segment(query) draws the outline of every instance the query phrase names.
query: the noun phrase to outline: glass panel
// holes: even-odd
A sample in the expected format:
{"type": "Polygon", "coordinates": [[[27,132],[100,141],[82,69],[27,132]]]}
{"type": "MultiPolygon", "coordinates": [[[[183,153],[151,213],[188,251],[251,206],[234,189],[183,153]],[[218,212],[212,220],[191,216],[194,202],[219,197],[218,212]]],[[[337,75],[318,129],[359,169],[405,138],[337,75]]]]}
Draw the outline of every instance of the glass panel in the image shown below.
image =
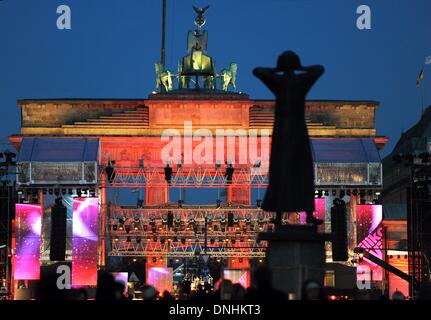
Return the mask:
{"type": "Polygon", "coordinates": [[[367,164],[316,164],[316,185],[367,185],[368,183],[367,164]]]}

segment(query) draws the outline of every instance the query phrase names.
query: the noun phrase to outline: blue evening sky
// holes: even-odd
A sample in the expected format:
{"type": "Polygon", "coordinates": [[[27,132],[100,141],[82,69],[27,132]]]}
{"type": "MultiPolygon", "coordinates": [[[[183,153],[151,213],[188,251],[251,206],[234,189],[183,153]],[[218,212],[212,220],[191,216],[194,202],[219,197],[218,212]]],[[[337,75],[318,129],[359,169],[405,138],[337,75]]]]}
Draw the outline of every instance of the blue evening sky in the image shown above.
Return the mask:
{"type": "MultiPolygon", "coordinates": [[[[186,32],[194,27],[192,5],[201,6],[212,5],[207,14],[206,28],[209,32],[209,52],[215,59],[219,70],[233,61],[239,65],[238,88],[252,97],[262,99],[271,98],[271,93],[250,73],[255,66],[274,66],[278,54],[287,49],[299,52],[304,64],[324,64],[326,73],[309,95],[310,99],[376,100],[381,102],[376,123],[379,134],[390,136],[390,142],[382,153],[387,155],[399,137],[402,130],[406,130],[419,119],[421,112],[421,91],[416,88],[415,81],[421,68],[425,67],[425,79],[423,83],[423,100],[425,105],[431,104],[431,95],[428,89],[431,84],[431,66],[423,66],[425,57],[431,54],[431,0],[426,0],[247,0],[168,0],[167,29],[167,67],[176,69],[178,59],[186,53],[186,32]],[[372,30],[362,32],[356,28],[356,8],[362,4],[370,5],[372,12],[372,30]]],[[[1,0],[0,8],[0,149],[5,148],[6,137],[20,130],[20,114],[16,104],[16,99],[49,98],[145,98],[154,88],[155,80],[153,63],[160,59],[161,0],[1,0]],[[57,8],[61,4],[70,5],[72,12],[72,30],[61,31],[56,28],[57,8]]]]}

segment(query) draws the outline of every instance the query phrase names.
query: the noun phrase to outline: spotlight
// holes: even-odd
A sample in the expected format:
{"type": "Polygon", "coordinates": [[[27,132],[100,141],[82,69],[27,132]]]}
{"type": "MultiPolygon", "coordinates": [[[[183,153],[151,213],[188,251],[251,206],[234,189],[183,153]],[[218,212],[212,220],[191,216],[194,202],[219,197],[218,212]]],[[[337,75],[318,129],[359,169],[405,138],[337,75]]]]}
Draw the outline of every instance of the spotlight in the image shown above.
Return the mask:
{"type": "Polygon", "coordinates": [[[126,242],[131,242],[131,237],[129,236],[126,237],[126,242]]]}
{"type": "Polygon", "coordinates": [[[219,208],[221,207],[221,200],[217,199],[216,202],[216,207],[219,208]]]}
{"type": "Polygon", "coordinates": [[[234,223],[238,223],[239,221],[239,215],[238,214],[234,214],[233,217],[233,221],[234,223]]]}
{"type": "Polygon", "coordinates": [[[168,216],[167,214],[162,214],[162,222],[163,224],[167,224],[168,216]]]}
{"type": "Polygon", "coordinates": [[[139,162],[139,168],[144,168],[144,159],[140,159],[139,162]]]}
{"type": "Polygon", "coordinates": [[[105,172],[107,176],[108,181],[110,184],[112,183],[114,179],[116,174],[115,175],[115,171],[114,164],[115,166],[115,161],[111,160],[108,160],[108,164],[105,168],[105,172]]]}
{"type": "Polygon", "coordinates": [[[245,221],[247,224],[251,224],[251,215],[250,214],[246,214],[245,217],[245,221]]]}
{"type": "Polygon", "coordinates": [[[190,224],[194,224],[195,222],[194,216],[191,214],[188,216],[188,223],[190,224]]]}
{"type": "Polygon", "coordinates": [[[339,196],[341,197],[339,198],[344,198],[345,197],[345,193],[347,193],[343,190],[340,190],[339,196]]]}
{"type": "Polygon", "coordinates": [[[216,171],[221,168],[221,161],[219,160],[217,160],[215,166],[216,171]]]}
{"type": "Polygon", "coordinates": [[[155,263],[157,262],[157,258],[156,257],[152,257],[152,262],[155,263]]]}
{"type": "Polygon", "coordinates": [[[262,200],[258,199],[257,198],[256,203],[257,208],[261,208],[262,204],[262,200]]]}
{"type": "Polygon", "coordinates": [[[150,224],[155,224],[156,217],[155,214],[152,214],[150,217],[150,224]]]}
{"type": "Polygon", "coordinates": [[[226,216],[224,213],[220,215],[220,222],[221,224],[225,224],[226,222],[226,216]]]}
{"type": "Polygon", "coordinates": [[[168,184],[170,184],[172,179],[172,169],[169,165],[169,163],[167,163],[165,168],[164,169],[165,180],[166,180],[168,184]]]}
{"type": "Polygon", "coordinates": [[[126,233],[130,233],[130,225],[126,226],[125,225],[125,229],[126,233]]]}
{"type": "Polygon", "coordinates": [[[228,184],[232,183],[232,180],[234,172],[235,169],[233,167],[231,163],[228,163],[227,166],[225,175],[226,181],[228,184]]]}

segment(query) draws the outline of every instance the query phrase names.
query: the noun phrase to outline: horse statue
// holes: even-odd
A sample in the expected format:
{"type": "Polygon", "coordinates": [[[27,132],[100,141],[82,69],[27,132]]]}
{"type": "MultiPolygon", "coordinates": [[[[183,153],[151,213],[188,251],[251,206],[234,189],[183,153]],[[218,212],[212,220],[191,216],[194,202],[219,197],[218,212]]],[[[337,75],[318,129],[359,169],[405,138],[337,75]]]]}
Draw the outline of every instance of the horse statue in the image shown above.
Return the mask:
{"type": "Polygon", "coordinates": [[[209,89],[214,90],[216,88],[216,84],[215,77],[212,75],[208,76],[205,76],[204,79],[204,87],[205,89],[209,89]]]}
{"type": "Polygon", "coordinates": [[[183,75],[183,65],[180,61],[178,64],[178,77],[179,89],[185,89],[190,87],[190,82],[191,78],[192,77],[183,75]]]}
{"type": "Polygon", "coordinates": [[[237,65],[236,63],[232,63],[229,65],[229,69],[223,69],[221,72],[220,76],[221,80],[222,88],[223,91],[228,91],[229,84],[230,86],[231,84],[235,92],[237,91],[236,85],[237,65]]]}
{"type": "Polygon", "coordinates": [[[155,71],[157,76],[156,81],[156,90],[162,89],[162,85],[163,87],[165,92],[171,91],[173,88],[173,75],[170,71],[165,69],[163,65],[159,62],[155,62],[155,71]]]}

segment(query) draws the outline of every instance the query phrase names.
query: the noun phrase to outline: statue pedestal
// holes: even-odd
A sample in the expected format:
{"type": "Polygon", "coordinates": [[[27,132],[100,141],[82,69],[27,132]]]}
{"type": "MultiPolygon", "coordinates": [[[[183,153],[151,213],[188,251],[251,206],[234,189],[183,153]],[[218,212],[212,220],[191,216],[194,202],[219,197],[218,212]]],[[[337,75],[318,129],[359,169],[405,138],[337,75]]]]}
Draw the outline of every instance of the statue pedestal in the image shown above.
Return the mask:
{"type": "Polygon", "coordinates": [[[309,225],[283,225],[276,230],[278,231],[271,233],[259,233],[259,240],[268,241],[267,264],[273,275],[272,279],[273,287],[284,292],[291,299],[300,299],[301,295],[301,289],[303,282],[310,279],[317,280],[323,285],[325,269],[325,241],[330,241],[330,234],[321,233],[317,233],[316,227],[309,225]]]}

